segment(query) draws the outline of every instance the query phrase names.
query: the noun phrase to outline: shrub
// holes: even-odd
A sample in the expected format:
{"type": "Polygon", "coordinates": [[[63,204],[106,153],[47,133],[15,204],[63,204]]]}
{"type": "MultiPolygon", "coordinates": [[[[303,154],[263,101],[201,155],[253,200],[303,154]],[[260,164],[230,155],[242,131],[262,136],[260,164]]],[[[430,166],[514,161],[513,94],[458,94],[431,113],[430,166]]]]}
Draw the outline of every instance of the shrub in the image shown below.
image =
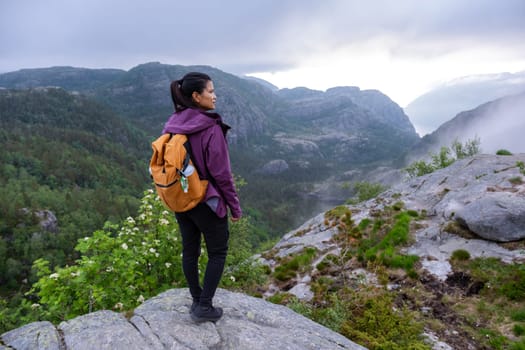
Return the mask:
{"type": "Polygon", "coordinates": [[[439,153],[431,153],[430,156],[431,161],[428,163],[422,160],[415,161],[406,168],[404,169],[411,178],[420,176],[431,173],[439,169],[447,167],[453,163],[458,159],[461,159],[472,156],[480,152],[480,139],[476,137],[476,138],[467,140],[464,144],[456,140],[452,144],[450,148],[445,146],[441,147],[439,153]],[[455,154],[455,157],[451,156],[451,152],[455,154]]]}
{"type": "Polygon", "coordinates": [[[349,204],[354,204],[368,200],[374,198],[378,195],[386,190],[386,187],[379,183],[359,182],[354,183],[354,189],[356,192],[356,199],[348,200],[349,204]]]}
{"type": "Polygon", "coordinates": [[[512,312],[511,315],[511,319],[515,321],[520,321],[525,322],[525,309],[520,309],[522,310],[517,310],[512,312]]]}
{"type": "Polygon", "coordinates": [[[470,253],[467,251],[463,249],[458,249],[453,252],[450,259],[462,261],[469,260],[470,258],[470,253]]]}
{"type": "Polygon", "coordinates": [[[287,261],[276,267],[273,276],[280,281],[286,281],[290,279],[294,278],[299,271],[304,271],[308,269],[311,262],[315,256],[317,251],[315,248],[307,247],[303,253],[292,258],[287,261]]]}
{"type": "Polygon", "coordinates": [[[395,350],[408,349],[432,349],[422,340],[423,324],[416,322],[413,314],[408,309],[404,308],[394,307],[392,295],[385,293],[377,295],[368,295],[362,294],[351,303],[353,304],[347,305],[347,313],[349,316],[341,326],[341,333],[354,341],[371,349],[391,349],[395,350]]]}
{"type": "Polygon", "coordinates": [[[508,156],[513,155],[512,152],[509,151],[505,149],[501,149],[496,151],[496,155],[508,156]]]}
{"type": "Polygon", "coordinates": [[[521,161],[517,161],[516,164],[516,165],[519,169],[521,174],[525,175],[525,163],[521,161]]]}
{"type": "Polygon", "coordinates": [[[513,326],[513,332],[515,336],[521,336],[525,335],[525,327],[523,325],[517,324],[513,326]]]}

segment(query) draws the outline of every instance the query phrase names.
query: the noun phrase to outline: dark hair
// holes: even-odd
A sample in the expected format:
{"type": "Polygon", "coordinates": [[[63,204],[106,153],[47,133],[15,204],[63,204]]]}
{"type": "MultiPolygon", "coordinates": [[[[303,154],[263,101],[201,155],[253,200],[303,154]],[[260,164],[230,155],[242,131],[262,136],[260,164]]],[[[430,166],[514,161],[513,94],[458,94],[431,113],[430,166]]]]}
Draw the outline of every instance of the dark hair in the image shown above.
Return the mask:
{"type": "Polygon", "coordinates": [[[174,105],[176,111],[180,111],[185,109],[189,107],[195,107],[192,97],[193,92],[202,93],[206,87],[208,81],[211,81],[211,78],[206,74],[198,72],[191,72],[186,74],[183,78],[178,80],[172,81],[170,88],[171,92],[171,95],[174,105]]]}

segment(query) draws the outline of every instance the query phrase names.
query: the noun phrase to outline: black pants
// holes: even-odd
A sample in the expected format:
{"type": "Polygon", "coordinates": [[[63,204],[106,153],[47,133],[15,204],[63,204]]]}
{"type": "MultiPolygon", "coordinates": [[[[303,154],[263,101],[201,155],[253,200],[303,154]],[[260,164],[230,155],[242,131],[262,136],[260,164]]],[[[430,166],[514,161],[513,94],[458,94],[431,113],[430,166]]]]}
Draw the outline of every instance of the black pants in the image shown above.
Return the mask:
{"type": "Polygon", "coordinates": [[[194,301],[198,301],[203,305],[211,305],[215,293],[221,278],[223,272],[228,249],[229,230],[227,216],[223,218],[219,218],[206,203],[201,203],[194,208],[186,212],[180,213],[176,213],[176,218],[179,225],[182,237],[183,251],[182,264],[184,274],[186,278],[191,295],[194,301]],[[201,238],[201,232],[205,241],[208,258],[202,289],[199,281],[198,262],[200,254],[201,238]]]}

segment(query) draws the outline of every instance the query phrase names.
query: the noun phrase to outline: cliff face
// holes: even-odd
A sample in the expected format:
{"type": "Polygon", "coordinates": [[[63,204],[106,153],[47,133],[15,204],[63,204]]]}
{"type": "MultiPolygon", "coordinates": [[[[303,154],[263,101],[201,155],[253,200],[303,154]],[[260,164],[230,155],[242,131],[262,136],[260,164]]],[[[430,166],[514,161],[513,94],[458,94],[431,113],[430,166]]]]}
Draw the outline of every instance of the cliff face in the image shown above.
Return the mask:
{"type": "Polygon", "coordinates": [[[191,300],[187,289],[172,289],[144,302],[128,320],[124,315],[110,311],[101,311],[81,316],[55,326],[48,322],[36,322],[3,334],[1,338],[5,347],[0,343],[0,349],[38,349],[42,350],[91,349],[110,350],[179,349],[183,350],[200,349],[249,349],[256,350],[279,349],[302,350],[313,349],[339,349],[360,350],[365,349],[342,336],[299,315],[284,306],[277,305],[252,297],[219,289],[214,302],[224,308],[224,317],[216,323],[208,322],[196,325],[190,318],[189,311],[191,300]]]}

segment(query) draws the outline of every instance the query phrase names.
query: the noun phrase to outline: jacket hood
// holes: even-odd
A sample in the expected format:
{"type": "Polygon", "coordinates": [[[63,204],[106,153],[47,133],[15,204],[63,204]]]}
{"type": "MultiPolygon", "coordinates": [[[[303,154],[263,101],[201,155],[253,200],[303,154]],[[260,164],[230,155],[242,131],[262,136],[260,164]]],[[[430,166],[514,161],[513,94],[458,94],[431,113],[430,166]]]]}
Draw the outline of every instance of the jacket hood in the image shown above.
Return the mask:
{"type": "Polygon", "coordinates": [[[162,134],[167,133],[190,134],[196,133],[206,129],[218,123],[223,128],[229,129],[229,127],[222,123],[222,119],[219,114],[207,112],[191,108],[187,108],[182,111],[176,112],[169,118],[165,125],[162,134]]]}

